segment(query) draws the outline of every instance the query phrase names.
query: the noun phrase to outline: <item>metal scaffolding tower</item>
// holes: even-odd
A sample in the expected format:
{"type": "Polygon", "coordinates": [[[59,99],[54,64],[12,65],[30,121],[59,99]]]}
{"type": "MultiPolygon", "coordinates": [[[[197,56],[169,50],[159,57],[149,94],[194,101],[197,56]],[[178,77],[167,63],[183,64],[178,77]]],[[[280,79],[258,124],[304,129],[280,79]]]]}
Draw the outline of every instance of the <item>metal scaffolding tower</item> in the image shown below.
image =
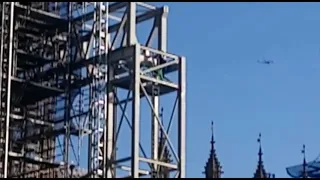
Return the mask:
{"type": "Polygon", "coordinates": [[[0,176],[5,178],[12,177],[28,178],[81,177],[139,177],[143,176],[155,178],[164,177],[181,178],[185,177],[186,121],[186,69],[185,58],[167,52],[167,24],[168,6],[158,7],[140,2],[1,2],[0,76],[0,176]],[[160,118],[160,105],[170,110],[166,105],[171,100],[174,105],[169,118],[160,118]],[[120,133],[124,120],[128,123],[130,130],[120,133]],[[152,22],[151,30],[141,27],[141,23],[152,22]],[[161,100],[169,94],[176,96],[165,102],[161,100]],[[168,135],[173,126],[176,130],[174,135],[168,135]],[[140,139],[149,136],[151,141],[145,142],[140,139]],[[148,122],[152,125],[146,128],[141,126],[148,122]],[[145,146],[151,147],[150,153],[145,150],[145,146]],[[146,41],[139,39],[140,35],[145,36],[146,41]],[[143,103],[148,104],[148,108],[143,108],[143,103]],[[120,143],[128,139],[130,143],[120,143]],[[173,160],[167,159],[172,154],[173,160]],[[178,111],[175,117],[173,111],[178,111]],[[147,169],[143,170],[145,164],[147,169]]]}

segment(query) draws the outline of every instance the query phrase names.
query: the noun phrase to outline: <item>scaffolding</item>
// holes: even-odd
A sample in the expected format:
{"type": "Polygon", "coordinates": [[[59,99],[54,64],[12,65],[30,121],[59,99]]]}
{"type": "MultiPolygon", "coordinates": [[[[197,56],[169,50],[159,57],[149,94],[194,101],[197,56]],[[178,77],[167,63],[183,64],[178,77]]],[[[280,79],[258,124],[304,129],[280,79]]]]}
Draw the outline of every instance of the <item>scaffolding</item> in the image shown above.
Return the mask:
{"type": "Polygon", "coordinates": [[[162,177],[181,178],[185,177],[186,121],[186,65],[184,57],[167,52],[167,6],[159,7],[140,2],[1,2],[1,9],[0,85],[0,177],[5,178],[15,177],[20,178],[89,177],[93,178],[102,177],[108,178],[117,177],[162,177]],[[172,93],[175,98],[169,98],[174,105],[171,109],[159,100],[172,93]],[[125,120],[130,128],[123,137],[119,134],[125,120]],[[163,118],[160,106],[165,107],[170,114],[169,118],[163,118]],[[138,26],[148,21],[152,23],[150,31],[138,26]],[[150,142],[141,142],[142,136],[150,136],[150,142]],[[152,125],[147,128],[140,128],[147,120],[152,125]],[[145,41],[138,39],[139,34],[146,36],[145,41]],[[169,133],[173,126],[176,130],[174,136],[169,133]],[[147,109],[142,108],[143,102],[149,105],[147,109]],[[150,147],[149,153],[144,150],[145,145],[150,147]],[[120,142],[130,140],[122,147],[120,142]],[[144,114],[148,116],[145,121],[144,114]]]}

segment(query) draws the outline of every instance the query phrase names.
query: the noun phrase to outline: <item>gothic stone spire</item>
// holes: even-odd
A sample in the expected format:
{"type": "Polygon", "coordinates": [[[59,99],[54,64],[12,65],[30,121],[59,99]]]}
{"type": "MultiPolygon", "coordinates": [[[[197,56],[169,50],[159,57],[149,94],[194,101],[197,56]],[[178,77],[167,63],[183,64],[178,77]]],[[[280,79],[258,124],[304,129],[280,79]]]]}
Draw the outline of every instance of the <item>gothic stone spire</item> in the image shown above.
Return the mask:
{"type": "Polygon", "coordinates": [[[214,137],[213,122],[211,122],[211,129],[212,133],[211,140],[211,148],[209,158],[206,164],[205,169],[205,173],[204,171],[205,177],[206,178],[221,178],[222,173],[222,166],[221,166],[216,154],[216,152],[214,144],[215,144],[214,137]]]}
{"type": "Polygon", "coordinates": [[[261,139],[261,134],[260,132],[258,140],[259,146],[258,160],[258,164],[253,178],[268,178],[268,174],[267,174],[263,164],[262,158],[263,152],[262,154],[261,139]]]}
{"type": "Polygon", "coordinates": [[[301,152],[302,152],[303,156],[303,165],[302,178],[308,178],[307,168],[306,155],[306,150],[304,149],[306,149],[304,144],[303,143],[303,148],[301,152]]]}

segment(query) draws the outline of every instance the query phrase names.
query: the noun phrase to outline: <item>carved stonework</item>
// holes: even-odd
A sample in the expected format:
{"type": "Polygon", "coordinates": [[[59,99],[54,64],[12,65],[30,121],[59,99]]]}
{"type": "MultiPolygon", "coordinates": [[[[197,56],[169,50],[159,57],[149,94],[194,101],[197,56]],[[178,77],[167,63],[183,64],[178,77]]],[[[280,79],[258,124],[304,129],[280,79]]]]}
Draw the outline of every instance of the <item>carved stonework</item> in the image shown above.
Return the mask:
{"type": "Polygon", "coordinates": [[[205,177],[206,178],[221,178],[222,173],[222,167],[217,157],[217,156],[214,144],[215,144],[214,138],[213,127],[213,121],[212,124],[212,131],[211,144],[211,148],[209,158],[206,164],[205,169],[205,173],[204,171],[205,177]]]}

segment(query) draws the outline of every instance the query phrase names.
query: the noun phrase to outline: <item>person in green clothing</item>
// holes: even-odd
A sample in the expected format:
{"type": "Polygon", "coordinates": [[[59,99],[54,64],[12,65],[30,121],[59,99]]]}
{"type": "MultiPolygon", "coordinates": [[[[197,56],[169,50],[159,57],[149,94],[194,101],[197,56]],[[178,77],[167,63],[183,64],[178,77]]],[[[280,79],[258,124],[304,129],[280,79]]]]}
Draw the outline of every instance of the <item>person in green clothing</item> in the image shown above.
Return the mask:
{"type": "MultiPolygon", "coordinates": [[[[161,68],[163,69],[157,70],[157,78],[161,79],[159,80],[164,80],[165,76],[164,78],[164,74],[163,70],[165,70],[165,68],[161,68]]],[[[159,65],[166,63],[166,62],[162,56],[161,55],[157,55],[157,58],[159,65]]]]}

